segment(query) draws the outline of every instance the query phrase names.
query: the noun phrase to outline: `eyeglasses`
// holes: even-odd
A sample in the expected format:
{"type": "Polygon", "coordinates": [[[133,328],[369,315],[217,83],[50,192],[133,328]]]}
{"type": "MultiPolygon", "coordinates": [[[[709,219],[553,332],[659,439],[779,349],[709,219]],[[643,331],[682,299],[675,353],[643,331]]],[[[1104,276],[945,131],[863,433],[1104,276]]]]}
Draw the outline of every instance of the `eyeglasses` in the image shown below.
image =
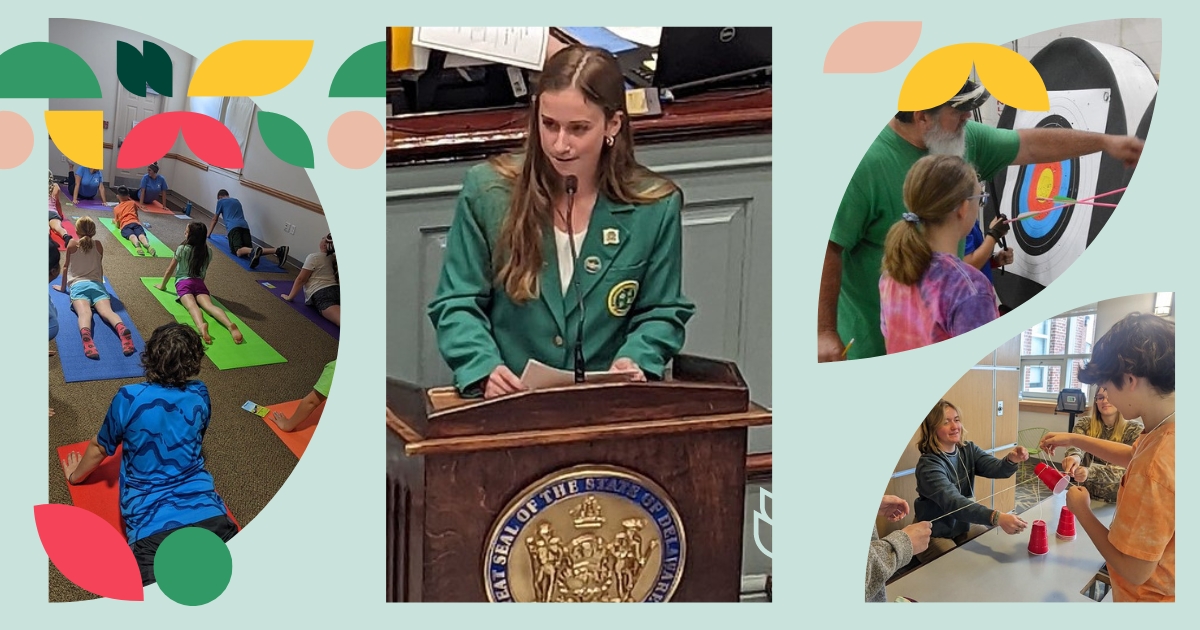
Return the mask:
{"type": "Polygon", "coordinates": [[[978,195],[971,196],[966,199],[968,200],[975,199],[979,199],[979,206],[985,206],[990,198],[990,195],[987,191],[978,195]]]}

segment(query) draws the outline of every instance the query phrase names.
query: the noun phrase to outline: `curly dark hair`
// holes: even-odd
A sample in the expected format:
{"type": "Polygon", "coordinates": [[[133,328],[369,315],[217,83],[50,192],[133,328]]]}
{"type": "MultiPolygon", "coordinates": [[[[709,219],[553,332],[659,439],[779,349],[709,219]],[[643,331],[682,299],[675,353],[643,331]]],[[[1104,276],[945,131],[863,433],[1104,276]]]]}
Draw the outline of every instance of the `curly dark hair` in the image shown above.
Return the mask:
{"type": "Polygon", "coordinates": [[[1118,391],[1122,388],[1121,377],[1126,374],[1147,379],[1152,386],[1164,395],[1175,392],[1175,323],[1150,314],[1132,313],[1116,324],[1096,342],[1092,352],[1092,358],[1078,373],[1079,381],[1089,384],[1103,384],[1109,381],[1118,391]]]}
{"type": "Polygon", "coordinates": [[[193,376],[199,374],[201,362],[204,355],[204,344],[199,334],[189,326],[172,322],[157,328],[145,345],[141,360],[147,380],[153,383],[165,386],[183,389],[193,376]]]}

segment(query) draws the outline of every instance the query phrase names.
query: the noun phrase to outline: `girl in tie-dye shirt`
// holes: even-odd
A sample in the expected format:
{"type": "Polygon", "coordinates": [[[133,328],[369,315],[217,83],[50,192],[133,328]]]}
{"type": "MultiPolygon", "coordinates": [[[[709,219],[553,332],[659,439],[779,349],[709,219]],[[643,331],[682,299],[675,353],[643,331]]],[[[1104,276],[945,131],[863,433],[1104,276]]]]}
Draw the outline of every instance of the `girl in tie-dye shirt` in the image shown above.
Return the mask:
{"type": "Polygon", "coordinates": [[[921,159],[911,168],[904,183],[903,196],[908,211],[890,230],[886,238],[880,287],[881,309],[881,327],[889,354],[926,346],[968,332],[998,317],[994,289],[982,272],[957,258],[958,244],[970,231],[987,196],[972,167],[958,156],[932,155],[921,159]]]}

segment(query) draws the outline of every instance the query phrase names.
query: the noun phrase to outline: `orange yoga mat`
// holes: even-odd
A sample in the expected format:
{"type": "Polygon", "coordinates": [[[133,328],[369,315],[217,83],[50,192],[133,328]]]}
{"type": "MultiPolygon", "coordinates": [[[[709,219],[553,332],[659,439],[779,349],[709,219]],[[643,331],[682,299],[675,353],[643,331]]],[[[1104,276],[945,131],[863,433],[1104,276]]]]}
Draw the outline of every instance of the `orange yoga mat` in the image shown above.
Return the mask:
{"type": "Polygon", "coordinates": [[[175,215],[176,213],[165,208],[160,202],[156,201],[141,207],[142,211],[160,214],[171,215],[175,215]]]}
{"type": "MultiPolygon", "coordinates": [[[[120,512],[119,497],[119,487],[121,446],[114,454],[105,458],[97,469],[82,483],[74,485],[67,484],[74,506],[85,509],[99,516],[114,527],[124,536],[126,532],[120,512]]],[[[59,447],[57,451],[60,461],[65,461],[70,452],[84,453],[90,440],[78,443],[59,447]]],[[[227,515],[241,531],[240,526],[227,507],[227,515]]]]}
{"type": "MultiPolygon", "coordinates": [[[[312,413],[291,432],[284,432],[273,422],[267,417],[261,418],[267,425],[284,443],[287,447],[297,458],[301,458],[311,439],[322,414],[326,401],[322,401],[312,413]]],[[[269,406],[271,412],[278,411],[289,416],[294,413],[301,401],[297,400],[269,406]]]]}

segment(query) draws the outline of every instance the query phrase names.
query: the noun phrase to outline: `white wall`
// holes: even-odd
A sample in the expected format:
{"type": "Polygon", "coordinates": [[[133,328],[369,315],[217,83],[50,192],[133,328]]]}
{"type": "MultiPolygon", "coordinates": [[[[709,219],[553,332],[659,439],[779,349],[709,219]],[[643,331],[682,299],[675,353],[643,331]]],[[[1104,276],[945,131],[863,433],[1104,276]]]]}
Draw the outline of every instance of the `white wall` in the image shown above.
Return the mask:
{"type": "MultiPolygon", "coordinates": [[[[1095,338],[1097,340],[1110,330],[1114,324],[1133,312],[1152,313],[1156,294],[1148,293],[1122,297],[1097,302],[1097,320],[1095,338]]],[[[1018,411],[1018,430],[1037,427],[1044,428],[1052,432],[1067,430],[1068,414],[1058,414],[1018,411]]],[[[1088,388],[1088,399],[1090,404],[1094,394],[1088,388]]],[[[1060,451],[1054,459],[1060,462],[1063,455],[1060,451]]],[[[1174,321],[1174,313],[1166,319],[1174,321]]]]}
{"type": "MultiPolygon", "coordinates": [[[[1031,59],[1043,48],[1054,40],[1065,37],[1076,37],[1123,47],[1138,55],[1147,65],[1157,78],[1160,72],[1162,49],[1162,20],[1155,18],[1133,18],[1090,22],[1072,25],[1031,35],[1005,44],[1027,59],[1031,59]]],[[[995,98],[988,101],[981,110],[985,122],[993,126],[997,125],[999,117],[995,98]]]]}
{"type": "MultiPolygon", "coordinates": [[[[210,211],[215,208],[217,191],[223,188],[242,203],[254,238],[272,245],[288,244],[291,248],[291,257],[299,259],[318,251],[318,243],[329,231],[325,216],[242,185],[242,178],[318,204],[319,199],[305,169],[286,164],[272,154],[260,137],[256,120],[248,137],[242,176],[213,167],[206,171],[174,159],[160,159],[160,173],[167,179],[170,189],[210,211]],[[296,224],[295,235],[283,233],[284,223],[296,224]]],[[[173,64],[173,97],[166,98],[165,111],[187,111],[187,86],[200,60],[162,41],[122,27],[74,19],[50,19],[49,42],[67,47],[86,61],[96,74],[103,93],[102,99],[50,99],[50,110],[102,110],[110,128],[104,131],[104,142],[114,144],[115,114],[119,84],[116,67],[116,41],[124,41],[141,49],[141,41],[152,41],[168,52],[173,64]]],[[[49,168],[58,175],[66,175],[67,168],[57,148],[50,142],[49,168]]],[[[195,154],[187,147],[181,135],[171,150],[175,154],[195,158],[195,154]]],[[[112,181],[111,150],[105,150],[105,181],[112,181]]]]}

